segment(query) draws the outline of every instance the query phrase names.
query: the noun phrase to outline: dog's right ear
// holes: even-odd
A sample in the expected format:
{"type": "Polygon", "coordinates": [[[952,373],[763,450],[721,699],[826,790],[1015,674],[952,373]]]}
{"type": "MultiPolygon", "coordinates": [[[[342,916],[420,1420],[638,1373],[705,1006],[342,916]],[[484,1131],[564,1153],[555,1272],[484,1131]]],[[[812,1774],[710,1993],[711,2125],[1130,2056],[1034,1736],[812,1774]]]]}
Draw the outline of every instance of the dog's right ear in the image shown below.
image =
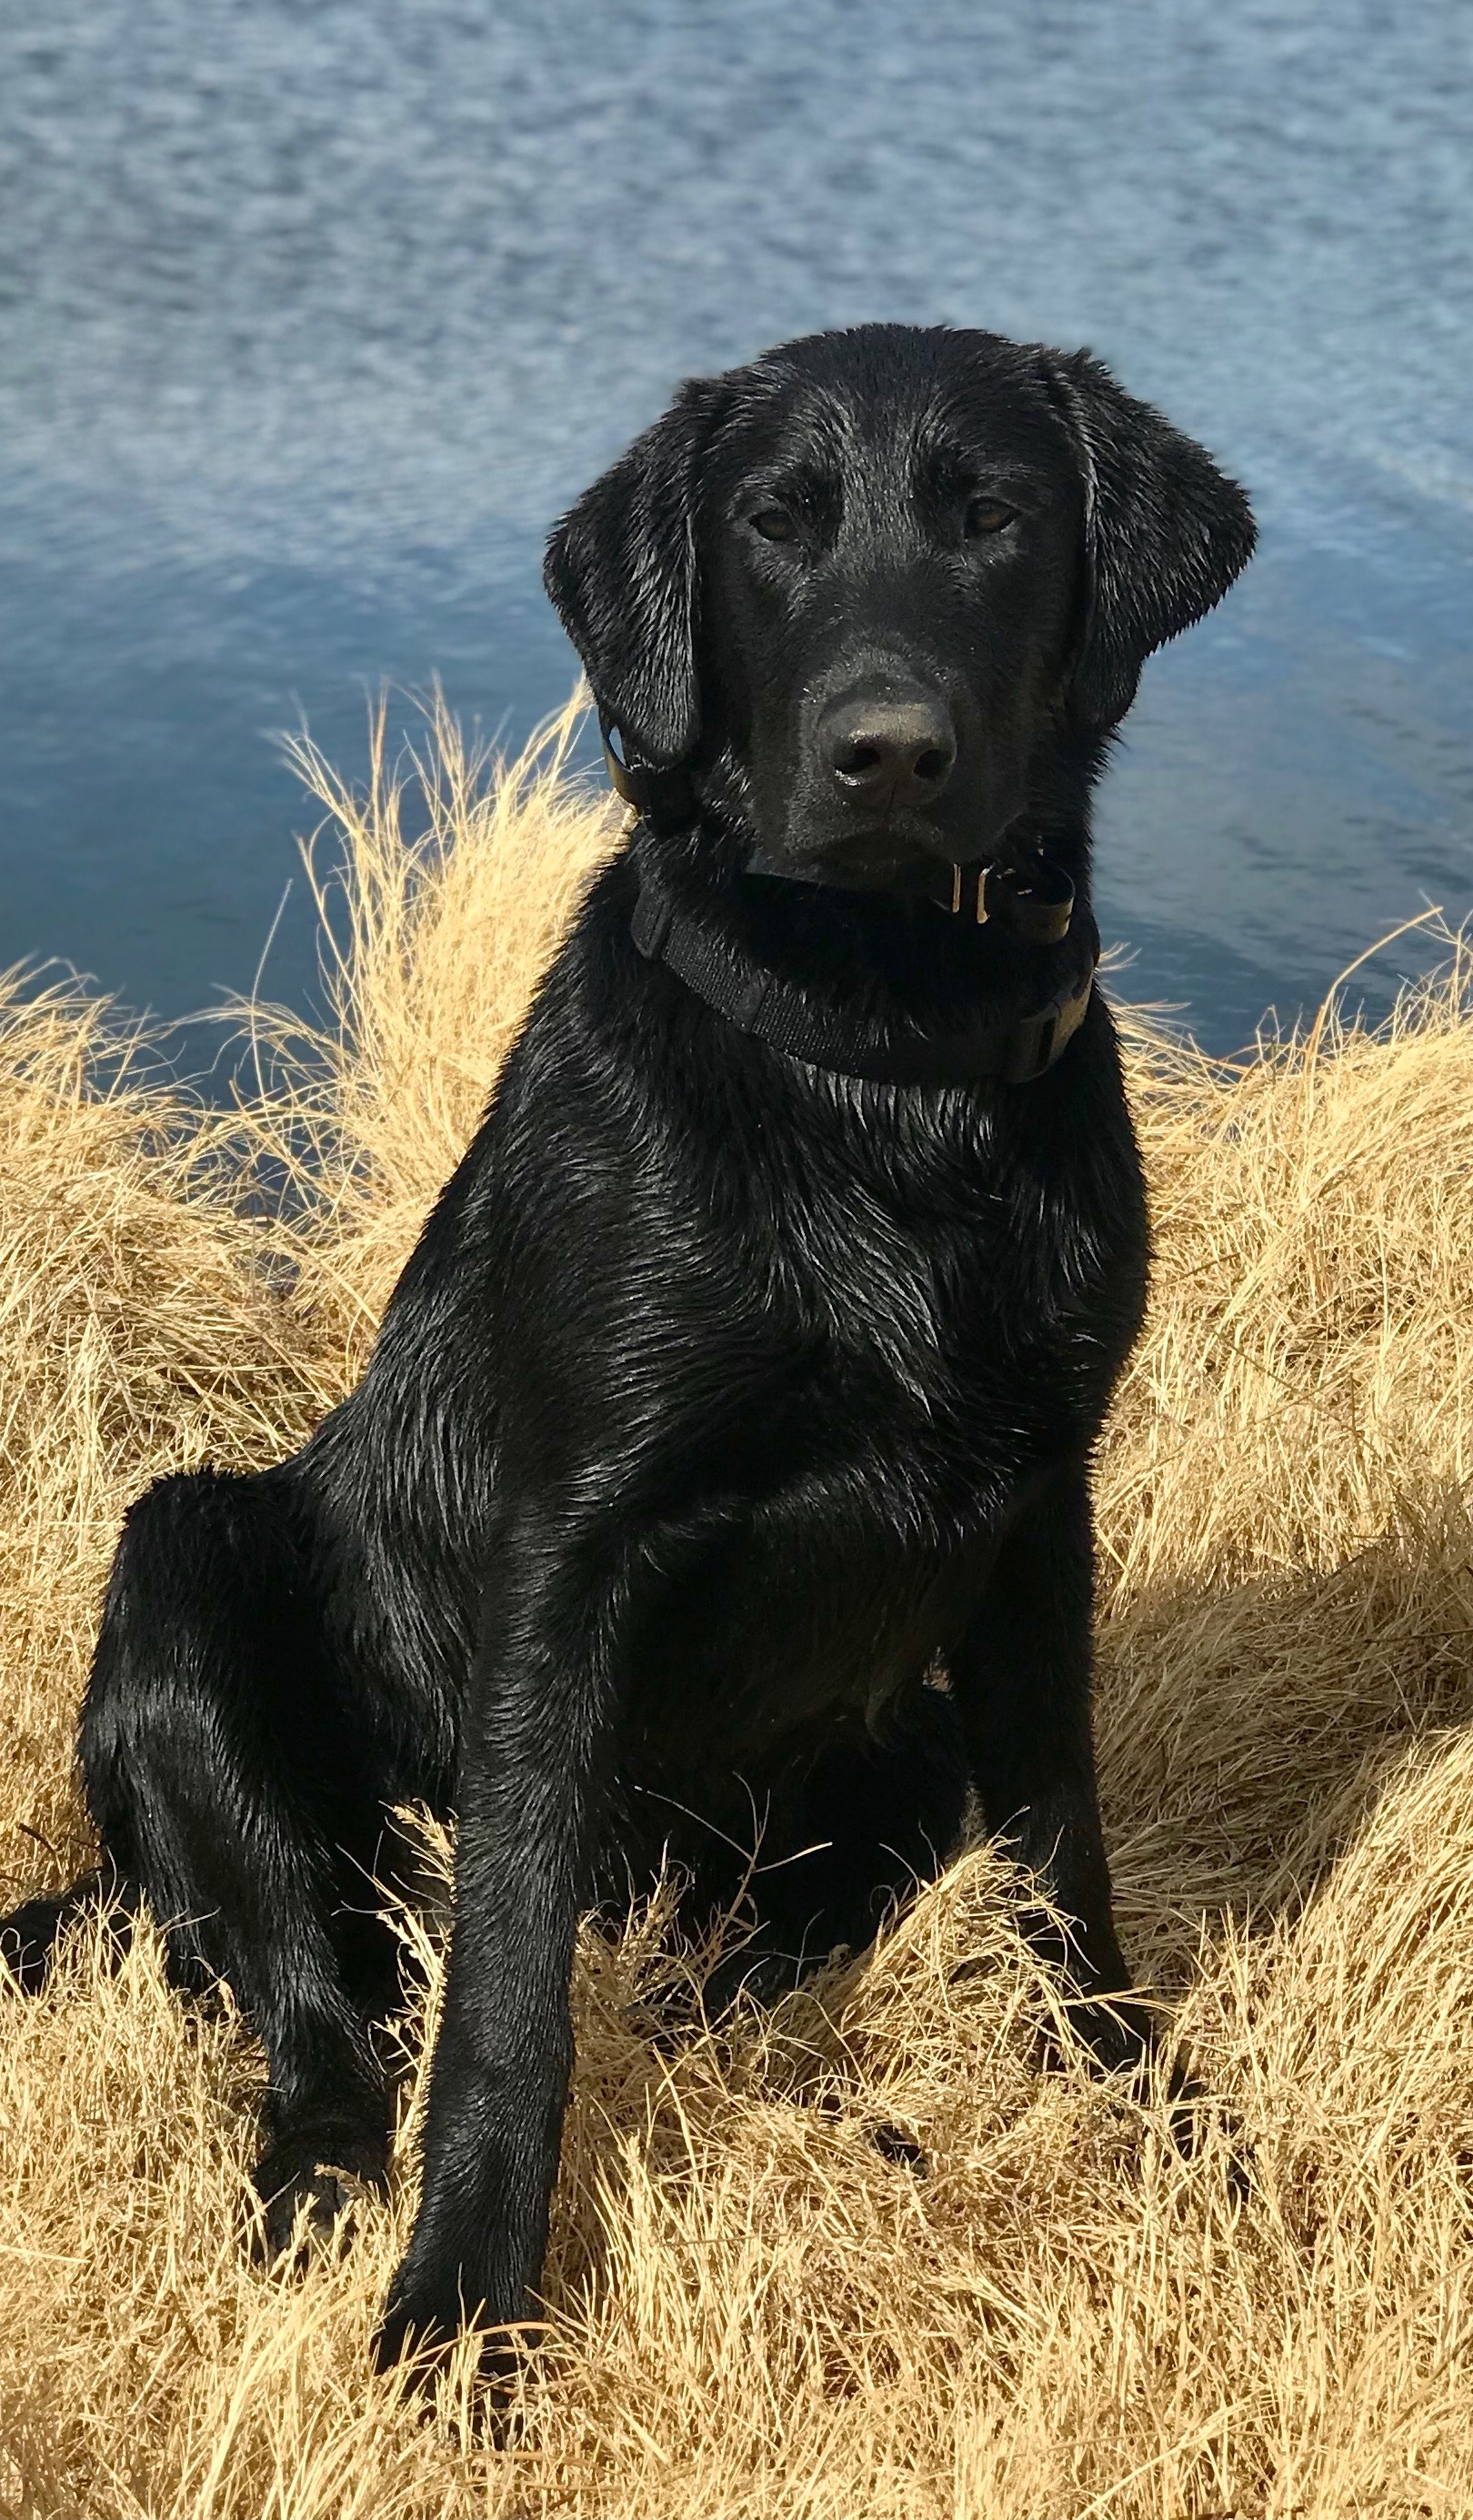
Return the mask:
{"type": "Polygon", "coordinates": [[[600,709],[619,730],[626,755],[660,766],[684,761],[694,751],[700,729],[696,652],[698,589],[694,516],[698,461],[714,413],[713,387],[705,381],[692,381],[682,388],[668,412],[582,495],[550,536],[544,569],[546,589],[581,657],[600,709]]]}

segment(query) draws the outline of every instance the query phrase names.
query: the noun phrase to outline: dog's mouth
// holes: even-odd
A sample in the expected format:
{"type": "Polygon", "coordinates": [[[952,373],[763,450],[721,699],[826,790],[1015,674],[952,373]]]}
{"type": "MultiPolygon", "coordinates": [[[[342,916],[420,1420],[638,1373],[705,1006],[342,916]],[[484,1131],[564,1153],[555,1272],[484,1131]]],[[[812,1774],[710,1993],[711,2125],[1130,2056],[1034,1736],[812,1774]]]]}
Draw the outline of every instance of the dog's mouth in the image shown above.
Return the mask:
{"type": "Polygon", "coordinates": [[[898,842],[892,833],[877,832],[821,850],[810,863],[818,879],[863,890],[905,889],[906,879],[929,860],[934,865],[936,855],[898,842]]]}
{"type": "Polygon", "coordinates": [[[927,887],[939,869],[964,864],[989,854],[1002,832],[950,833],[908,818],[875,825],[813,842],[808,848],[785,848],[781,852],[753,852],[753,871],[784,875],[798,880],[862,891],[905,893],[927,887]]]}

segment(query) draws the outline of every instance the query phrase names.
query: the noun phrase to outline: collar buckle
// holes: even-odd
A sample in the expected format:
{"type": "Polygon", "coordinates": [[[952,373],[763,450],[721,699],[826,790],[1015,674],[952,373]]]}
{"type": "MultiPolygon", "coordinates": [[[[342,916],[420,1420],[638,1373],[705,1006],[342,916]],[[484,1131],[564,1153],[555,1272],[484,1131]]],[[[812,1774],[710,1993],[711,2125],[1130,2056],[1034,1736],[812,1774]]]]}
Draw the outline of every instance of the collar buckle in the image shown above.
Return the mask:
{"type": "Polygon", "coordinates": [[[1064,870],[1041,854],[1031,866],[1017,869],[993,863],[954,864],[950,909],[953,915],[973,917],[978,925],[1000,917],[1029,942],[1046,945],[1062,942],[1069,933],[1075,906],[1075,886],[1064,870]]]}
{"type": "MultiPolygon", "coordinates": [[[[987,902],[987,880],[994,871],[989,864],[983,863],[975,867],[974,916],[976,924],[987,923],[990,914],[987,902]]],[[[969,878],[973,872],[972,868],[955,863],[951,911],[954,916],[961,916],[969,878]]]]}

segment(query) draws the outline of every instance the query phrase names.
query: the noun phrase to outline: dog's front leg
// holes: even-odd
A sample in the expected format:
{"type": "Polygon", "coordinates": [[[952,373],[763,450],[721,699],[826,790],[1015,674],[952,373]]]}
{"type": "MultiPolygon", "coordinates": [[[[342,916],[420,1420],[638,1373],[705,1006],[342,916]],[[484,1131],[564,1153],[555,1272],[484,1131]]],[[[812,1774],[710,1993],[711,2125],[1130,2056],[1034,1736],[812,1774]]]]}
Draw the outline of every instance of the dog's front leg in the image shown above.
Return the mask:
{"type": "Polygon", "coordinates": [[[1064,1464],[1008,1528],[950,1671],[987,1826],[1034,1875],[1066,1924],[1062,1932],[1042,1908],[1026,1919],[1031,1940],[1067,1975],[1083,2000],[1074,2006],[1076,2025],[1108,2067],[1140,2058],[1152,2043],[1152,2018],[1142,2005],[1113,2001],[1131,1982],[1113,1923],[1110,1881],[1096,1793],[1091,1714],[1094,1602],[1092,1508],[1084,1463],[1064,1464]]]}
{"type": "MultiPolygon", "coordinates": [[[[593,1542],[568,1545],[547,1519],[518,1545],[502,1546],[488,1639],[470,1688],[463,1743],[454,1916],[442,2020],[433,2056],[424,2140],[424,2194],[409,2248],[393,2281],[375,2348],[381,2368],[417,2348],[446,2344],[467,2324],[490,2332],[527,2318],[543,2256],[572,2053],[568,1989],[573,1939],[606,1790],[620,1594],[593,1542]]],[[[488,2368],[506,2351],[487,2344],[488,2368]]]]}

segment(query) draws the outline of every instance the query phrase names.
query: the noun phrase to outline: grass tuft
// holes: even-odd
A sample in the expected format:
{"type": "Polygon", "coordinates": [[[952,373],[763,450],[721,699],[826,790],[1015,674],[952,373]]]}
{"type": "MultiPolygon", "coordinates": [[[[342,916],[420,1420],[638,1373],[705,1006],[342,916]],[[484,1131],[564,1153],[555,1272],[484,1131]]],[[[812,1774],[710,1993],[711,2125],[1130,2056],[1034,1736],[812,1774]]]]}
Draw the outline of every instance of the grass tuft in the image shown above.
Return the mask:
{"type": "MultiPolygon", "coordinates": [[[[560,2512],[601,2520],[1209,2520],[1473,2510],[1473,963],[1452,937],[1446,969],[1374,1033],[1337,1015],[1225,1063],[1124,1017],[1157,1233],[1153,1308],[1099,1457],[1102,1778],[1124,1933],[1141,1978],[1175,2002],[1206,2094],[1190,2158],[1167,2141],[1164,2109],[1033,2064],[1051,1992],[1014,1937],[1004,1868],[979,1846],[899,1922],[870,1959],[766,2010],[670,2032],[658,1905],[614,1940],[584,1936],[575,1985],[579,2054],[549,2267],[549,2318],[506,2446],[476,2428],[465,2357],[429,2413],[367,2370],[367,2340],[412,2203],[362,2203],[353,2247],[288,2285],[251,2266],[243,2244],[256,2050],[230,2008],[187,2012],[168,1996],[150,1936],[110,1976],[94,1929],[77,1929],[44,2000],[0,2002],[0,2510],[3,2520],[412,2520],[560,2512]]],[[[307,747],[298,762],[327,818],[313,855],[336,1013],[321,1033],[251,1009],[258,1086],[222,1113],[166,1085],[106,1005],[0,984],[0,1642],[10,1694],[0,1855],[9,1895],[60,1879],[87,1853],[70,1772],[70,1732],[111,1550],[126,1501],[165,1467],[276,1459],[350,1383],[421,1217],[469,1134],[538,977],[617,823],[568,773],[572,711],[513,767],[471,757],[437,714],[419,761],[395,768],[379,739],[368,792],[351,794],[307,747]]],[[[434,1924],[406,1916],[432,1980],[434,1924]]]]}

